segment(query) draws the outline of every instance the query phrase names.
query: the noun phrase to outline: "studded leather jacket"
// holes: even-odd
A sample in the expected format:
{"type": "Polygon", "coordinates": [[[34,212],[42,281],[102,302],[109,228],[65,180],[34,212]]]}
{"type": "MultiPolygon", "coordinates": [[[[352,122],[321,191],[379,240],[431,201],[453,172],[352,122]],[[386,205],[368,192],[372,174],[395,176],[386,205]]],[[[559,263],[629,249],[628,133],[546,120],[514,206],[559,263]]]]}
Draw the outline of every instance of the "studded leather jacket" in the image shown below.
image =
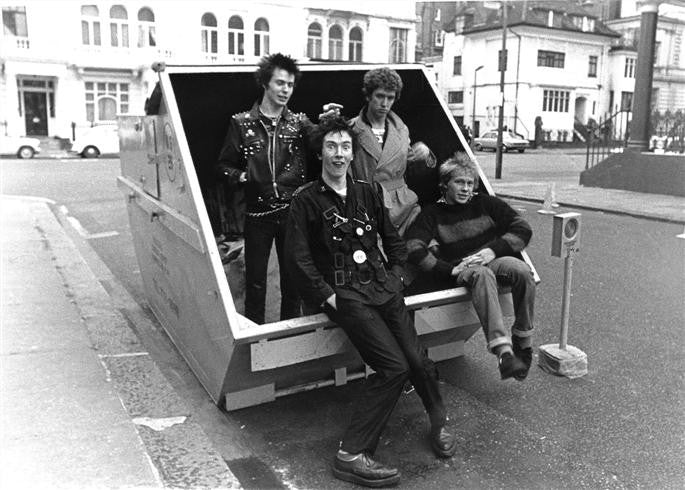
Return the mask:
{"type": "Polygon", "coordinates": [[[404,264],[407,257],[406,246],[391,222],[387,211],[373,187],[367,183],[355,180],[347,176],[347,196],[344,202],[321,178],[304,186],[297,191],[291,206],[286,243],[286,254],[289,272],[294,275],[300,293],[304,301],[313,306],[319,306],[334,293],[338,296],[361,301],[367,304],[383,304],[403,289],[404,264]],[[383,252],[378,247],[379,236],[382,242],[383,252]]]}
{"type": "Polygon", "coordinates": [[[313,126],[305,114],[292,112],[286,107],[270,129],[260,114],[258,103],[255,103],[251,110],[233,115],[229,124],[229,128],[217,164],[219,175],[231,186],[240,184],[240,176],[244,171],[246,175],[244,187],[247,212],[257,213],[273,211],[287,208],[294,192],[297,188],[307,182],[307,138],[313,126]]]}

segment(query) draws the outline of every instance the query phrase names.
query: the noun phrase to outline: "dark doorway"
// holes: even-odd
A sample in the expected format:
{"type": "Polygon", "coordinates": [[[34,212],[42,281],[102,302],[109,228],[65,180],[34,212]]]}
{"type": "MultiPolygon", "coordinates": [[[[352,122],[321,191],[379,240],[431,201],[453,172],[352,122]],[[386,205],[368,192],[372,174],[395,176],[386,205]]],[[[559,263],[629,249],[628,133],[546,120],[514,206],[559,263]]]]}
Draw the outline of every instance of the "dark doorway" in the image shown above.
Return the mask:
{"type": "Polygon", "coordinates": [[[24,100],[24,111],[26,127],[26,132],[27,136],[48,136],[47,105],[47,94],[40,92],[24,92],[23,96],[24,100]]]}

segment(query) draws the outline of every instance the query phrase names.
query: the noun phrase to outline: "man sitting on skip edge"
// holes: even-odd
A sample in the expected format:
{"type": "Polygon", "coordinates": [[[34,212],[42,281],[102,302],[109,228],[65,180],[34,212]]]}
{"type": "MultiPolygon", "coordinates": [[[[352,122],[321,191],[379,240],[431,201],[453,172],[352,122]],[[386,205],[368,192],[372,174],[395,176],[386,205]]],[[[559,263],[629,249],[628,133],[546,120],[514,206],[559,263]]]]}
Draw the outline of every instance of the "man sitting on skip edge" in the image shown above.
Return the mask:
{"type": "Polygon", "coordinates": [[[403,287],[403,266],[407,258],[407,251],[375,189],[371,185],[348,177],[348,170],[354,154],[356,136],[344,118],[337,117],[324,120],[319,126],[313,147],[320,150],[322,173],[320,179],[298,189],[292,201],[286,244],[288,265],[304,301],[312,306],[321,307],[346,333],[366,364],[376,372],[366,380],[334,461],[333,471],[336,478],[371,487],[394,485],[400,480],[399,472],[372,459],[382,432],[402,392],[405,383],[409,378],[421,398],[431,422],[430,442],[438,457],[450,457],[456,451],[456,437],[445,428],[447,416],[438,385],[435,367],[418,341],[413,323],[404,304],[403,287]],[[387,262],[377,245],[380,236],[387,262]]]}

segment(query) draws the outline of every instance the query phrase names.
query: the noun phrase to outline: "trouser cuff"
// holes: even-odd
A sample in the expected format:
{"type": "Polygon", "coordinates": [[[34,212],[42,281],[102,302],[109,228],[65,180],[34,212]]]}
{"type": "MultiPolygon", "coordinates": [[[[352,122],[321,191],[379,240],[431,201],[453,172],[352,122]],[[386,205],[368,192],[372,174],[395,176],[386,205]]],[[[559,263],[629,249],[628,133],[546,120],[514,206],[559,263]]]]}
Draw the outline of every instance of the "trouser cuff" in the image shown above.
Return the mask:
{"type": "Polygon", "coordinates": [[[507,345],[511,346],[513,344],[512,343],[511,339],[507,336],[502,336],[494,339],[489,342],[488,341],[487,348],[489,352],[494,353],[494,348],[495,348],[502,345],[507,345]]]}

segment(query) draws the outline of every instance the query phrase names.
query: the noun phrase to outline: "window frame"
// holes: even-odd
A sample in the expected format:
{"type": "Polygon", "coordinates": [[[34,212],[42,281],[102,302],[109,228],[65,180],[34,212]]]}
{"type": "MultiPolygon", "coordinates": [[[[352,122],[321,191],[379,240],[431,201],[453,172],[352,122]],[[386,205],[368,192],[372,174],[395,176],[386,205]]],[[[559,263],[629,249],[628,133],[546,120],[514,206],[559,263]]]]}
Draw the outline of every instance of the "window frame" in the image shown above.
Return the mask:
{"type": "Polygon", "coordinates": [[[201,18],[201,51],[206,54],[214,55],[218,54],[218,25],[216,16],[211,12],[205,12],[201,18]],[[205,19],[209,20],[208,14],[214,22],[214,25],[209,24],[205,24],[206,20],[205,19]]]}
{"type": "Polygon", "coordinates": [[[453,57],[453,75],[460,76],[462,75],[462,55],[458,55],[453,57]]]}
{"type": "Polygon", "coordinates": [[[130,82],[117,81],[89,80],[84,82],[84,89],[86,109],[86,120],[93,124],[116,121],[116,114],[128,114],[131,106],[130,100],[131,86],[130,82]],[[100,112],[100,103],[107,100],[114,100],[115,104],[115,113],[113,119],[102,119],[100,112]]]}
{"type": "Polygon", "coordinates": [[[269,54],[270,48],[270,25],[268,21],[265,17],[260,17],[255,20],[254,27],[254,56],[264,56],[269,54]],[[266,26],[266,30],[260,29],[258,31],[258,24],[261,20],[266,26]]]}
{"type": "Polygon", "coordinates": [[[589,55],[588,60],[588,77],[593,78],[597,78],[598,59],[598,55],[589,55]]]}
{"type": "Polygon", "coordinates": [[[407,46],[409,29],[398,27],[390,27],[389,63],[405,63],[407,60],[407,46]]]}
{"type": "Polygon", "coordinates": [[[624,78],[635,78],[636,62],[636,58],[626,56],[624,66],[624,78]]]}
{"type": "Polygon", "coordinates": [[[448,101],[448,104],[463,104],[464,102],[464,92],[463,90],[459,90],[457,91],[448,91],[447,97],[448,101]]]}
{"type": "Polygon", "coordinates": [[[82,44],[86,46],[101,46],[102,44],[101,25],[99,8],[95,5],[90,4],[81,6],[82,44]],[[87,7],[92,7],[96,13],[93,14],[85,14],[84,11],[87,7]]]}
{"type": "Polygon", "coordinates": [[[543,89],[543,97],[542,112],[550,112],[567,113],[569,112],[570,98],[571,90],[555,89],[543,89]]]}
{"type": "Polygon", "coordinates": [[[137,15],[138,25],[138,39],[137,46],[140,48],[155,47],[157,46],[156,37],[156,28],[154,12],[150,7],[141,7],[138,11],[137,15]],[[148,11],[153,19],[151,20],[141,19],[141,13],[144,11],[148,11]]]}
{"type": "Polygon", "coordinates": [[[29,37],[28,30],[28,24],[25,7],[21,6],[8,6],[2,7],[3,29],[3,36],[11,36],[17,38],[22,38],[26,39],[29,37]],[[5,22],[5,17],[12,18],[15,32],[8,31],[7,25],[5,22]],[[25,34],[18,33],[19,27],[23,27],[25,34]],[[17,19],[23,17],[23,24],[17,23],[17,19]]]}
{"type": "Polygon", "coordinates": [[[241,16],[235,14],[230,17],[227,24],[227,54],[235,56],[244,56],[245,52],[245,24],[241,16]],[[231,26],[231,21],[235,20],[236,18],[240,23],[241,27],[231,26]]]}
{"type": "Polygon", "coordinates": [[[129,48],[130,46],[129,24],[128,19],[128,12],[126,7],[120,4],[115,4],[110,7],[109,15],[110,37],[110,46],[114,48],[129,48]],[[124,17],[113,17],[112,13],[115,8],[120,8],[123,12],[124,17]]]}
{"type": "Polygon", "coordinates": [[[334,61],[341,61],[343,58],[343,52],[344,32],[342,28],[339,24],[335,23],[329,27],[328,34],[328,59],[334,61]],[[339,39],[338,37],[331,37],[334,29],[338,31],[340,35],[339,39]]]}
{"type": "Polygon", "coordinates": [[[565,52],[560,52],[538,49],[537,65],[538,67],[565,68],[565,52]]]}
{"type": "Polygon", "coordinates": [[[360,26],[355,26],[350,29],[348,36],[348,57],[349,61],[356,62],[363,62],[363,45],[364,33],[360,26]],[[355,31],[359,31],[360,39],[353,39],[351,34],[355,31]]]}

